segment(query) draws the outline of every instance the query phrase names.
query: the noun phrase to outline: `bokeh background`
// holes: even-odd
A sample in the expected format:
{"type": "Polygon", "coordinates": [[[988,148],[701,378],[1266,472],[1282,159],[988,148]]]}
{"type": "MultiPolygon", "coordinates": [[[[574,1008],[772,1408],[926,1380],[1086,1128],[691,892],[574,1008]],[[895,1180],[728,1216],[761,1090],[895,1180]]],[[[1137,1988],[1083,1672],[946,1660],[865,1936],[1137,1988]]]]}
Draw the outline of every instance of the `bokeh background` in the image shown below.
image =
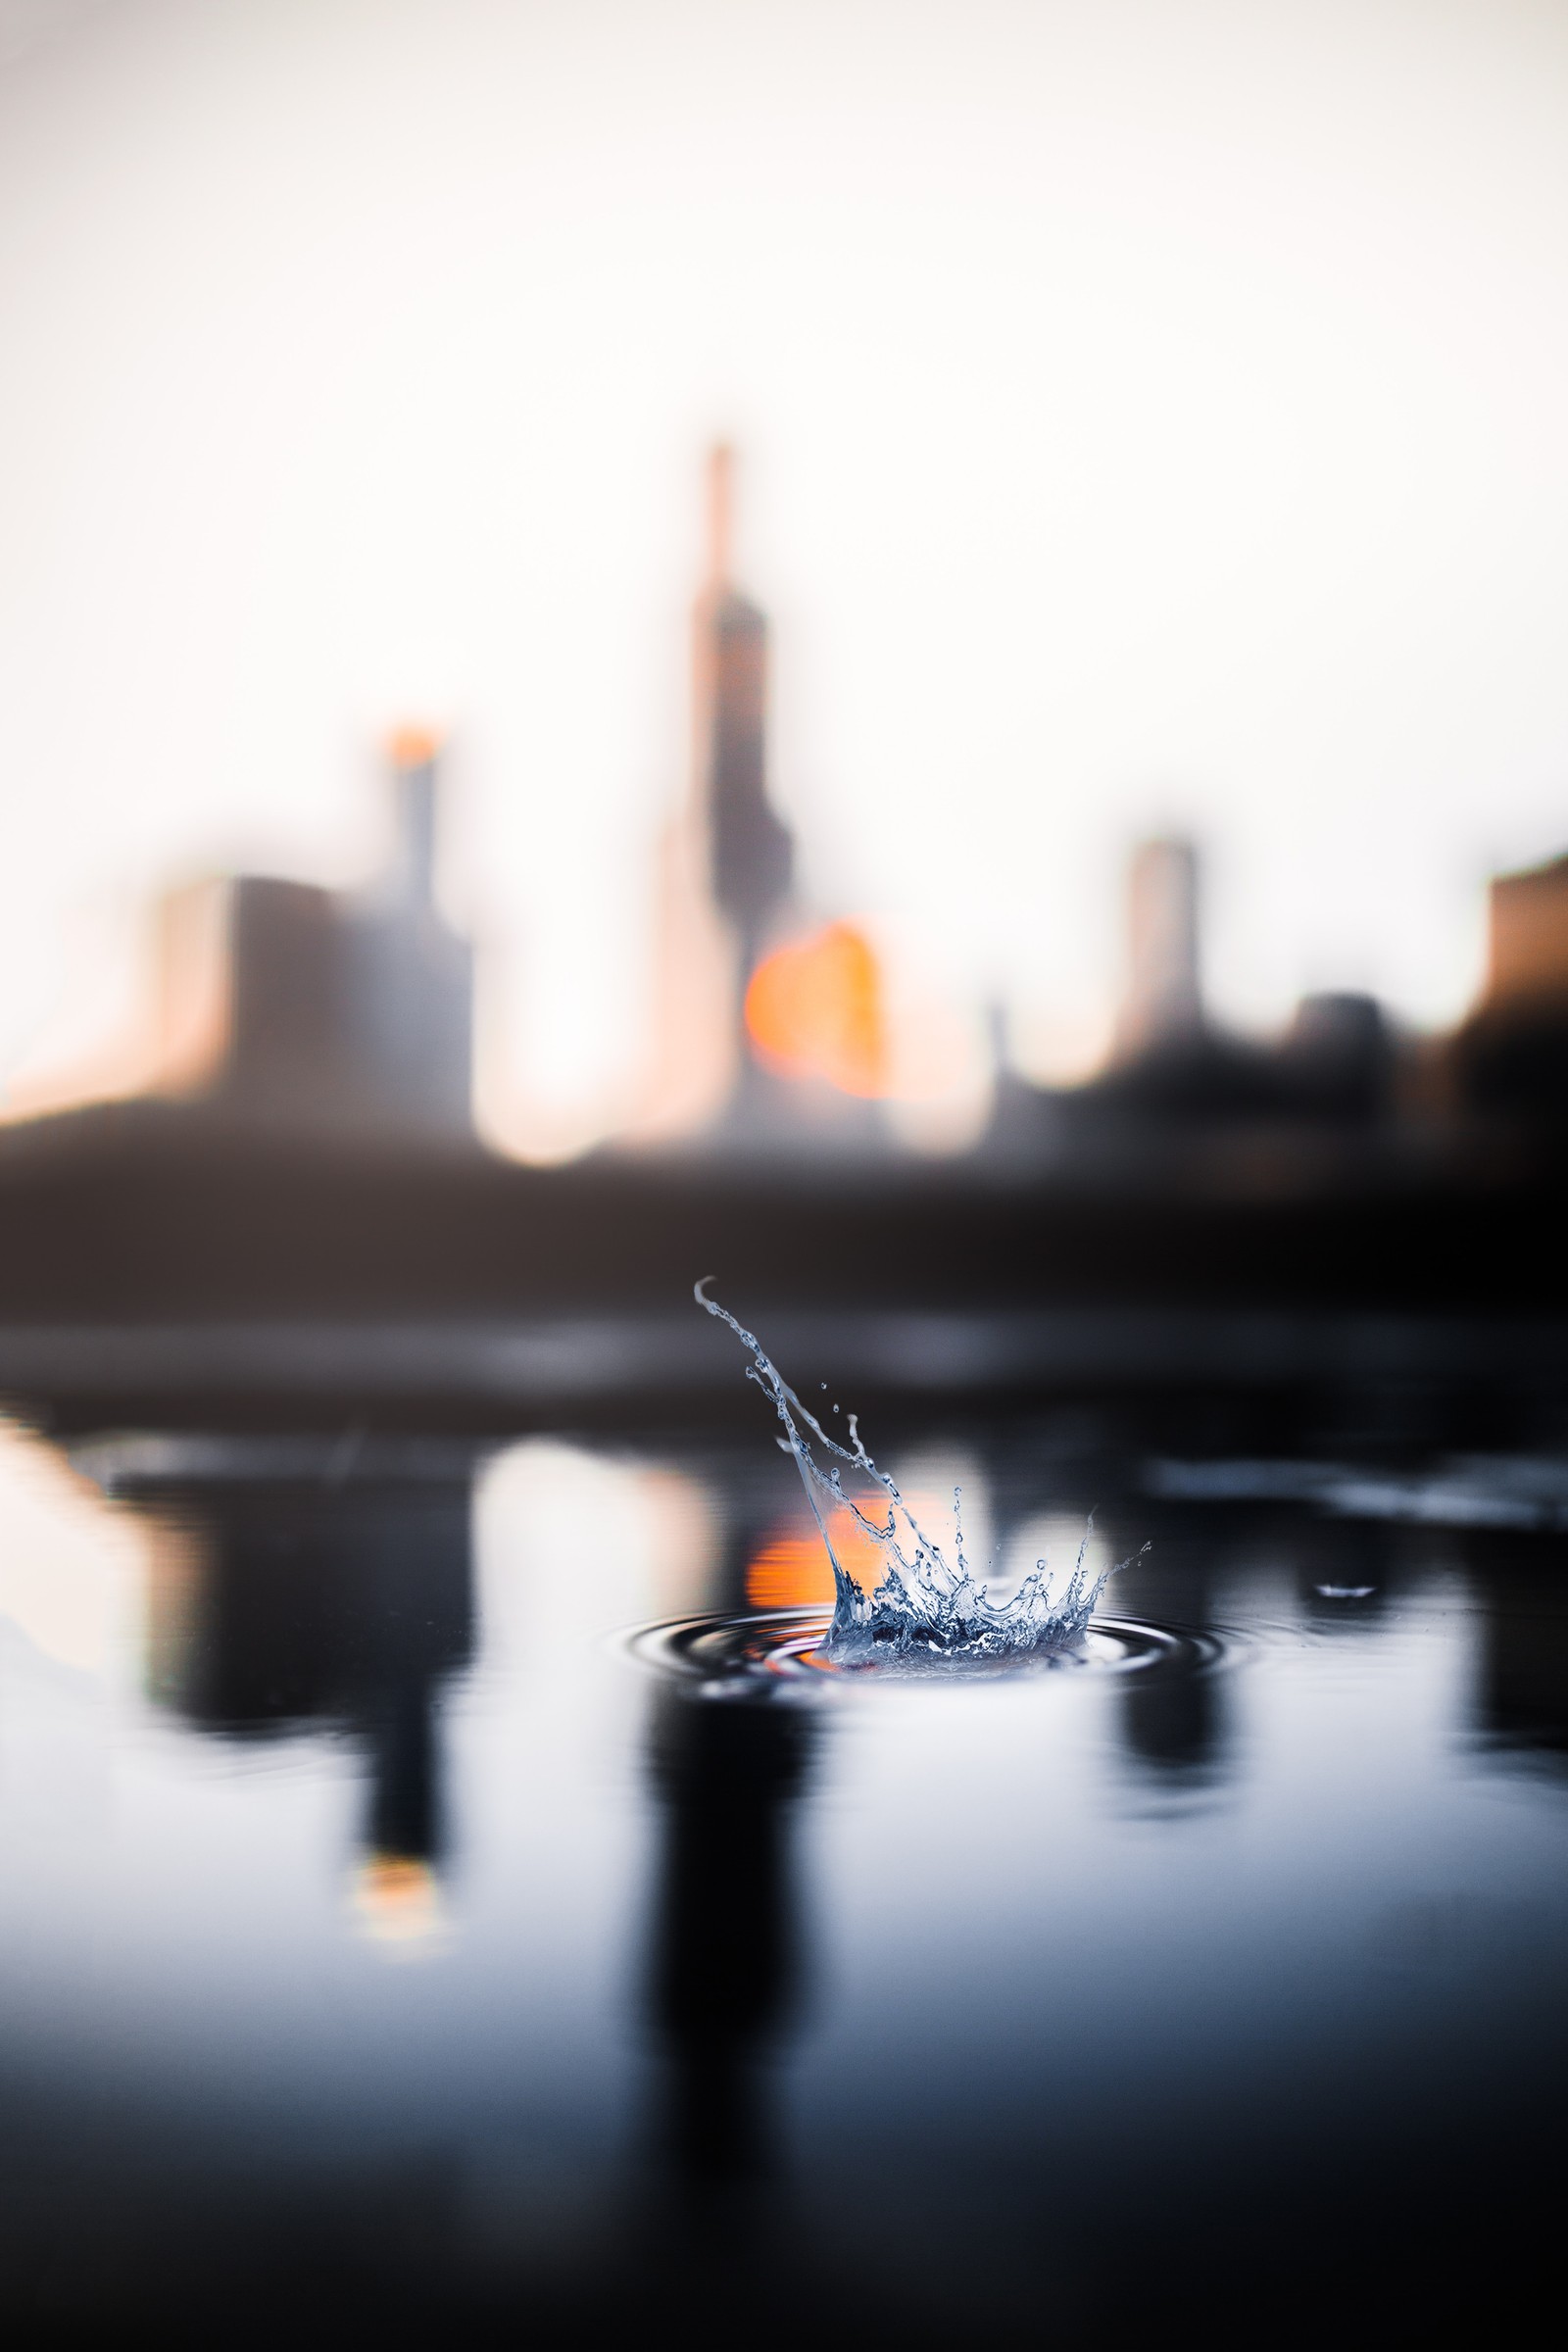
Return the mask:
{"type": "Polygon", "coordinates": [[[1560,654],[1568,626],[1568,17],[1550,0],[1103,0],[1103,5],[589,0],[14,0],[0,11],[0,1063],[11,1116],[145,1080],[150,906],[172,879],[222,866],[352,884],[383,851],[377,745],[411,715],[445,734],[450,806],[438,886],[479,947],[480,1128],[508,1151],[559,1156],[623,1123],[649,1048],[654,847],[690,766],[688,610],[702,573],[701,463],[714,434],[739,447],[738,569],[774,623],[772,787],[816,909],[868,919],[984,1055],[988,1006],[1025,1071],[1072,1077],[1104,1054],[1119,984],[1118,881],[1129,842],[1153,830],[1193,834],[1204,850],[1203,981],[1222,1020],[1266,1032],[1304,989],[1368,989],[1417,1028],[1451,1025],[1480,985],[1486,874],[1562,847],[1568,718],[1560,654]]]}

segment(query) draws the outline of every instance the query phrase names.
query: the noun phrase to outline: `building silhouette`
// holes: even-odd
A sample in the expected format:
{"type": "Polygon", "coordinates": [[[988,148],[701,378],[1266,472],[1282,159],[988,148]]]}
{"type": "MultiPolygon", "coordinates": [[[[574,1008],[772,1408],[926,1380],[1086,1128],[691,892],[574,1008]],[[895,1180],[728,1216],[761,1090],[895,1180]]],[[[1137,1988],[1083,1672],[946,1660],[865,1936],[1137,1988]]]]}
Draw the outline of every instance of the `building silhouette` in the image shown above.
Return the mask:
{"type": "Polygon", "coordinates": [[[1558,1137],[1568,1124],[1568,856],[1531,869],[1494,877],[1490,885],[1487,974],[1480,1003],[1453,1040],[1450,1061],[1457,1110],[1558,1137]]]}
{"type": "MultiPolygon", "coordinates": [[[[1164,836],[1133,847],[1126,875],[1125,985],[1110,1060],[1093,1081],[1066,1088],[1036,1087],[1006,1069],[999,1038],[999,1084],[983,1158],[1017,1170],[1078,1164],[1104,1176],[1137,1167],[1169,1169],[1169,1151],[1190,1142],[1210,1154],[1268,1132],[1297,1152],[1312,1141],[1360,1149],[1368,1131],[1386,1125],[1396,1101],[1396,1043],[1375,999],[1355,992],[1320,992],[1302,998],[1283,1034],[1271,1042],[1234,1035],[1207,1016],[1200,987],[1200,860],[1192,841],[1164,836]],[[1164,1159],[1149,1159],[1152,1143],[1166,1148],[1164,1159]]],[[[1217,1173],[1211,1157],[1202,1168],[1204,1183],[1217,1173]]]]}
{"type": "Polygon", "coordinates": [[[436,1475],[413,1477],[400,1460],[390,1470],[344,1474],[340,1439],[318,1447],[257,1445],[164,1448],[172,1458],[117,1473],[116,1495],[151,1516],[160,1533],[147,1593],[145,1678],[153,1700],[199,1734],[248,1745],[320,1730],[346,1737],[361,1753],[366,1785],[360,1836],[359,1894],[370,1926],[396,1933],[428,1924],[447,1837],[440,1734],[442,1694],[471,1659],[475,1638],[471,1562],[469,1466],[456,1459],[436,1475]]]}
{"type": "Polygon", "coordinates": [[[734,583],[732,555],[734,484],[734,453],[722,444],[710,453],[709,472],[709,573],[696,609],[696,757],[707,822],[711,895],[735,936],[742,988],[760,959],[789,898],[794,864],[793,839],[771,806],[767,784],[768,628],[763,612],[734,583]]]}
{"type": "Polygon", "coordinates": [[[440,796],[435,746],[428,736],[409,729],[393,740],[390,761],[394,852],[370,889],[349,895],[291,880],[252,875],[203,880],[170,896],[160,912],[164,1091],[190,1097],[221,1122],[297,1136],[398,1142],[464,1141],[471,1132],[472,1034],[472,950],[445,924],[433,893],[440,796]]]}
{"type": "MultiPolygon", "coordinates": [[[[536,1412],[540,1395],[665,1393],[672,1356],[606,1342],[578,1365],[366,1339],[373,1317],[460,1325],[573,1314],[662,1315],[711,1268],[747,1306],[989,1311],[1130,1301],[1252,1308],[1513,1310],[1556,1303],[1557,1163],[1568,1108],[1568,860],[1495,884],[1489,992],[1458,1040],[1412,1053],[1366,996],[1310,997],[1276,1041],[1231,1037],[1203,1016],[1199,862],[1191,844],[1167,838],[1137,851],[1128,883],[1128,988],[1116,1056],[1094,1081],[1051,1089],[1005,1074],[983,1148],[938,1164],[893,1154],[875,1096],[834,1087],[825,1059],[756,1052],[746,1016],[793,962],[845,1011],[871,956],[847,923],[790,939],[794,850],[767,790],[767,622],[737,583],[731,553],[732,459],[718,450],[709,470],[709,563],[694,620],[695,742],[690,787],[663,842],[658,1009],[665,1086],[623,1141],[677,1150],[604,1150],[564,1168],[518,1166],[473,1147],[469,1125],[471,953],[439,917],[432,886],[440,800],[432,745],[409,736],[392,756],[395,853],[374,887],[351,895],[251,875],[179,893],[163,910],[167,1012],[157,1087],[0,1128],[0,1302],[7,1390],[54,1415],[144,1413],[150,1395],[202,1414],[219,1395],[334,1412],[345,1394],[478,1412],[503,1395],[536,1412]],[[1411,1066],[1454,1079],[1448,1100],[1412,1095],[1411,1066]],[[99,1336],[115,1327],[149,1336],[117,1353],[99,1336]],[[1542,1129],[1498,1140],[1499,1110],[1542,1129]],[[334,1355],[321,1335],[335,1317],[354,1341],[334,1355]]],[[[1028,1379],[1055,1380],[1055,1342],[1043,1338],[1028,1379]]]]}
{"type": "Polygon", "coordinates": [[[1123,1057],[1197,1038],[1204,1028],[1200,976],[1199,861],[1194,843],[1177,837],[1141,842],[1129,859],[1126,887],[1126,984],[1118,1025],[1118,1049],[1123,1057]]]}
{"type": "Polygon", "coordinates": [[[753,1065],[744,1020],[745,988],[787,908],[794,862],[791,836],[772,807],[767,789],[768,634],[765,615],[735,582],[733,553],[735,459],[727,445],[710,451],[706,475],[705,574],[692,615],[692,762],[687,790],[658,848],[653,1065],[647,1096],[630,1133],[632,1142],[665,1142],[734,1126],[738,1097],[750,1091],[753,1065]]]}
{"type": "MultiPolygon", "coordinates": [[[[831,982],[836,927],[810,939],[796,897],[794,838],[773,805],[768,777],[769,632],[765,614],[737,581],[734,557],[735,457],[722,443],[709,452],[706,484],[706,571],[693,612],[692,766],[688,790],[659,848],[654,1068],[646,1102],[627,1138],[632,1143],[687,1142],[719,1153],[874,1152],[886,1147],[886,1131],[874,1104],[817,1075],[803,1075],[767,1052],[748,1014],[748,992],[762,965],[776,973],[774,951],[786,944],[804,957],[824,947],[812,980],[831,982]]],[[[823,1035],[836,1037],[853,1011],[835,1001],[809,1008],[823,1035]]]]}
{"type": "Polygon", "coordinates": [[[1568,856],[1535,868],[1494,877],[1489,888],[1489,955],[1485,998],[1490,1006],[1560,1005],[1568,1000],[1568,856]]]}

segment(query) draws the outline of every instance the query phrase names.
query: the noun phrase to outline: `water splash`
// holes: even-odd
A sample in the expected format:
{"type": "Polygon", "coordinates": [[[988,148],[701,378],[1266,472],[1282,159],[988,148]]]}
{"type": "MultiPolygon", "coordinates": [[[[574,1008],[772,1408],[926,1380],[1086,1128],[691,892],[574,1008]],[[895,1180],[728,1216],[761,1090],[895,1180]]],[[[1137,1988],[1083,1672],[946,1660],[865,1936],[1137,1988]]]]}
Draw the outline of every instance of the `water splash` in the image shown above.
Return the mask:
{"type": "Polygon", "coordinates": [[[954,1560],[922,1529],[891,1477],[876,1465],[860,1438],[856,1414],[847,1414],[848,1446],[830,1436],[780,1374],[754,1334],[707,1294],[704,1279],[693,1290],[698,1304],[733,1331],[752,1356],[746,1374],[770,1396],[783,1427],[783,1443],[795,1460],[835,1576],[836,1604],[823,1651],[835,1664],[898,1663],[956,1665],[1021,1659],[1064,1649],[1083,1637],[1112,1568],[1092,1571],[1086,1558],[1094,1522],[1091,1515],[1073,1568],[1057,1591],[1046,1559],[1039,1560],[1009,1600],[994,1604],[972,1572],[963,1549],[960,1490],[956,1488],[954,1560]],[[870,1590],[849,1571],[832,1541],[829,1520],[839,1512],[851,1513],[854,1526],[878,1547],[880,1573],[870,1590]],[[843,1486],[846,1467],[879,1491],[875,1506],[865,1510],[843,1486]],[[812,1449],[812,1442],[828,1459],[825,1468],[812,1449]]]}

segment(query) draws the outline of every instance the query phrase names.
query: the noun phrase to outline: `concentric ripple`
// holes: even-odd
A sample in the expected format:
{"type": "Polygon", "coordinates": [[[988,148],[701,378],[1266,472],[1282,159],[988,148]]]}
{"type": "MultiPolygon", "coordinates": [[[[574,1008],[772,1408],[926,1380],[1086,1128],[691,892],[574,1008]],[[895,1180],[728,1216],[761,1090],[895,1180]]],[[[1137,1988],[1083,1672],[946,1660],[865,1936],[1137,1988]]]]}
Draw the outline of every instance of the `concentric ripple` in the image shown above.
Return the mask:
{"type": "Polygon", "coordinates": [[[824,1652],[832,1612],[816,1607],[752,1615],[698,1615],[641,1628],[628,1639],[632,1654],[655,1669],[683,1681],[699,1694],[718,1696],[808,1696],[832,1690],[896,1682],[987,1678],[1055,1672],[1194,1674],[1210,1670],[1224,1658],[1226,1645],[1217,1635],[1112,1616],[1095,1616],[1083,1636],[1059,1648],[1006,1661],[929,1660],[843,1665],[824,1652]]]}

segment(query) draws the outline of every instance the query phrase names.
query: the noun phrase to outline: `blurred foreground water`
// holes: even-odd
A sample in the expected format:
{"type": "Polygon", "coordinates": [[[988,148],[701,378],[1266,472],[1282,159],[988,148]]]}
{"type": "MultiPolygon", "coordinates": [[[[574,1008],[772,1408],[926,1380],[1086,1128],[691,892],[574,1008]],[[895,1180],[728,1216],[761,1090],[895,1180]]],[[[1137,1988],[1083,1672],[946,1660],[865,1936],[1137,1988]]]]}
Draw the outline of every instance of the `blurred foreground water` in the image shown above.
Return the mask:
{"type": "Polygon", "coordinates": [[[751,1615],[831,1606],[831,1574],[761,1403],[755,1431],[607,1440],[144,1435],[57,1448],[15,1425],[0,1435],[0,2302],[15,2336],[153,2321],[261,2338],[350,2324],[569,2340],[589,2324],[667,2319],[690,2340],[858,2335],[1122,2341],[1128,2327],[1266,2327],[1271,2337],[1528,2304],[1546,2273],[1568,2081],[1568,1457],[1543,1452],[1160,1453],[1067,1406],[998,1429],[929,1426],[878,1451],[935,1518],[962,1480],[969,1552],[1018,1577],[1044,1549],[1069,1559],[1092,1504],[1105,1554],[1152,1550],[1106,1588],[1102,1616],[1150,1634],[1135,1657],[1107,1637],[1079,1667],[917,1684],[771,1672],[751,1615]],[[631,1638],[679,1619],[682,1640],[631,1638]]]}

